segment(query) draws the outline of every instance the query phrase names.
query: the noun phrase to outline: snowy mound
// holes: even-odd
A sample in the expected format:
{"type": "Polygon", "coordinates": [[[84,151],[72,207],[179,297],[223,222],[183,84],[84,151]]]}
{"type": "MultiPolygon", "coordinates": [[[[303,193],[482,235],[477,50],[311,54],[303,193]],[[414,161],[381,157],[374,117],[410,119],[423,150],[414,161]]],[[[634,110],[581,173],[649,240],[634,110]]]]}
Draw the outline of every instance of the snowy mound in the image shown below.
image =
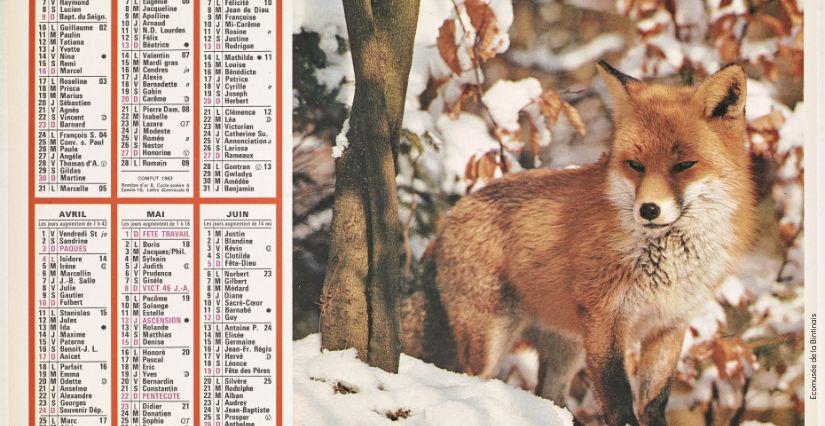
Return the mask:
{"type": "Polygon", "coordinates": [[[406,355],[401,355],[399,374],[393,374],[369,366],[357,359],[355,349],[331,352],[319,350],[321,338],[316,334],[294,342],[294,423],[300,425],[378,425],[391,424],[395,421],[413,425],[452,425],[461,424],[484,425],[572,425],[572,415],[566,410],[523,390],[514,388],[498,380],[486,380],[446,371],[406,355]]]}

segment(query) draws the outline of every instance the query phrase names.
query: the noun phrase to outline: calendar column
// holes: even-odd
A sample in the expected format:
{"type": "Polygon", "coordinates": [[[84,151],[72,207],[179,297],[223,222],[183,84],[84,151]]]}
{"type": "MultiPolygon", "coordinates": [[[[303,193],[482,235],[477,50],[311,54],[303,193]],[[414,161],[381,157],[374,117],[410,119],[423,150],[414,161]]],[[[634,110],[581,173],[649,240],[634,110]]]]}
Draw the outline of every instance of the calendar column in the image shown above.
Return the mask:
{"type": "Polygon", "coordinates": [[[275,205],[202,205],[200,239],[201,329],[201,386],[202,426],[216,426],[230,424],[244,424],[267,425],[275,424],[276,366],[275,351],[276,340],[275,223],[275,205]]]}
{"type": "Polygon", "coordinates": [[[275,425],[277,414],[277,261],[279,195],[276,109],[278,100],[276,70],[278,2],[269,0],[32,0],[29,82],[34,90],[30,100],[29,201],[29,374],[34,382],[28,402],[36,425],[182,425],[227,426],[233,424],[275,425]]]}
{"type": "Polygon", "coordinates": [[[192,205],[125,205],[119,209],[119,283],[118,287],[119,323],[118,399],[120,425],[171,425],[192,424],[193,371],[192,285],[193,277],[192,205]]]}
{"type": "Polygon", "coordinates": [[[176,0],[118,0],[119,39],[118,68],[119,90],[118,104],[119,118],[118,152],[119,164],[119,191],[122,196],[157,197],[192,196],[193,118],[192,104],[193,88],[193,2],[176,0]]]}
{"type": "Polygon", "coordinates": [[[35,421],[37,425],[93,425],[108,424],[110,417],[110,281],[110,229],[109,206],[38,205],[36,209],[35,238],[35,325],[36,336],[34,357],[36,374],[35,421]]]}
{"type": "Polygon", "coordinates": [[[110,163],[111,99],[110,92],[111,36],[110,1],[86,2],[63,0],[36,0],[34,11],[36,24],[34,77],[35,81],[35,188],[37,196],[45,197],[108,196],[111,182],[110,163]]]}
{"type": "Polygon", "coordinates": [[[271,0],[252,0],[241,2],[226,0],[201,1],[201,112],[201,186],[204,196],[274,197],[276,186],[275,162],[276,148],[275,106],[277,101],[275,86],[275,10],[271,0]]]}

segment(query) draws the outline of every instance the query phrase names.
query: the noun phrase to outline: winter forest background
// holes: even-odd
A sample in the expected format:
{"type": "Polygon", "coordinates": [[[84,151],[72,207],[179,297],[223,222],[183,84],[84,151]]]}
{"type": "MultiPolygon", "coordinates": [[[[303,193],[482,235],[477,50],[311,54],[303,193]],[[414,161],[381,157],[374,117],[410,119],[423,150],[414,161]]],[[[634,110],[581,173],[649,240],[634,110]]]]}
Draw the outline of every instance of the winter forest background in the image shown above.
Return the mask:
{"type": "MultiPolygon", "coordinates": [[[[675,83],[696,83],[728,62],[742,62],[748,74],[747,120],[754,175],[759,187],[760,240],[687,333],[669,407],[671,422],[678,424],[725,424],[751,419],[780,424],[801,424],[803,401],[803,308],[802,239],[803,77],[802,0],[421,0],[412,67],[406,100],[397,181],[404,240],[403,271],[408,282],[441,217],[457,199],[501,175],[536,167],[563,168],[594,162],[607,148],[611,131],[604,86],[596,76],[595,60],[605,59],[625,73],[640,78],[675,83]]],[[[299,0],[294,3],[293,58],[294,303],[293,333],[296,340],[318,332],[319,302],[326,264],[334,184],[334,158],[346,149],[347,113],[355,87],[343,10],[339,0],[299,0]]],[[[528,389],[535,385],[535,351],[520,344],[501,377],[512,385],[528,389]]],[[[593,418],[598,407],[581,373],[575,382],[567,402],[577,418],[593,418]]],[[[402,410],[386,417],[406,417],[402,410]]]]}

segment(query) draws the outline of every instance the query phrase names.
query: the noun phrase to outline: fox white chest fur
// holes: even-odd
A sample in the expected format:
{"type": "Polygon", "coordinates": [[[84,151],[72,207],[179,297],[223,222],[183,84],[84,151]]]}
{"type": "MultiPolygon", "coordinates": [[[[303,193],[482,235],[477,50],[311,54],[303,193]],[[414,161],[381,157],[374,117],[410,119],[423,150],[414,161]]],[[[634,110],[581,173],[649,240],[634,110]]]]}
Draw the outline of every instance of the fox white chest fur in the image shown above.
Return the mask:
{"type": "MultiPolygon", "coordinates": [[[[627,235],[616,248],[624,254],[623,261],[629,264],[631,271],[631,285],[619,308],[621,318],[632,332],[631,339],[640,340],[661,329],[682,325],[697,314],[704,304],[712,298],[719,285],[729,271],[733,258],[729,250],[735,242],[732,218],[738,206],[736,201],[726,193],[723,183],[711,181],[700,181],[689,186],[680,204],[684,206],[676,222],[666,231],[657,233],[640,229],[626,209],[619,209],[619,218],[627,235]]],[[[613,182],[610,198],[620,206],[627,204],[632,196],[619,182],[613,182]]]]}

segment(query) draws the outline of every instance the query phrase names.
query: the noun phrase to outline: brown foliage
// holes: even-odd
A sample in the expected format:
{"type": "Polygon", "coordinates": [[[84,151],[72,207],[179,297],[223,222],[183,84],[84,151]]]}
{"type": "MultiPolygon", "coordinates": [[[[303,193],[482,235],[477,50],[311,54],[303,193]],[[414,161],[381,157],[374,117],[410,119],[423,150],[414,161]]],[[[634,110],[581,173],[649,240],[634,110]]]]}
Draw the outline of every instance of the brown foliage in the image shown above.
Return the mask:
{"type": "Polygon", "coordinates": [[[452,71],[457,74],[461,74],[461,67],[457,53],[457,46],[455,42],[455,34],[456,28],[454,19],[446,19],[443,23],[439,30],[439,34],[437,40],[437,44],[439,52],[442,58],[452,71]]]}

